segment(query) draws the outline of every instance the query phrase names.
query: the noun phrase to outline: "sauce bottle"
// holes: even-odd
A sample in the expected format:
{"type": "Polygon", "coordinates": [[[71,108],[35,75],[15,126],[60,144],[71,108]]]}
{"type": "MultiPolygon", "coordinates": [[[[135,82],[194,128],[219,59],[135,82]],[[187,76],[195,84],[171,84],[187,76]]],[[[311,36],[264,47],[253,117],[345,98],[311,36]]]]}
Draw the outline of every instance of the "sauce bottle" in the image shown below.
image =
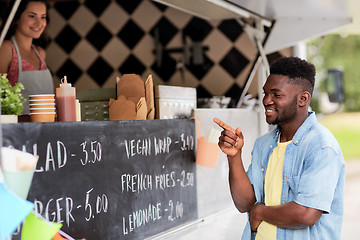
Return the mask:
{"type": "Polygon", "coordinates": [[[57,114],[57,121],[63,122],[66,121],[76,121],[76,92],[75,87],[70,86],[72,84],[67,82],[67,77],[65,76],[61,80],[60,87],[56,88],[56,92],[57,114]]]}

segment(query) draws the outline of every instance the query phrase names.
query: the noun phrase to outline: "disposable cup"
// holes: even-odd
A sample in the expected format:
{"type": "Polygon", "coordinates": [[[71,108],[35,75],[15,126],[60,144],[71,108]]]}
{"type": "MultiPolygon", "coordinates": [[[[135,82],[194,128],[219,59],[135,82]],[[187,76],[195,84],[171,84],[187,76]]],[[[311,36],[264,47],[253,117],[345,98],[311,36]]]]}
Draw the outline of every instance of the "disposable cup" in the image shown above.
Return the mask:
{"type": "Polygon", "coordinates": [[[29,95],[29,99],[32,100],[47,99],[53,99],[55,98],[55,94],[38,94],[34,95],[29,95]]]}
{"type": "Polygon", "coordinates": [[[29,97],[55,97],[55,94],[30,94],[29,97]]]}
{"type": "Polygon", "coordinates": [[[55,99],[29,99],[29,103],[31,104],[42,103],[55,103],[55,99]]]}
{"type": "Polygon", "coordinates": [[[55,103],[46,103],[32,104],[30,103],[29,105],[31,109],[40,108],[55,108],[55,103]]]}
{"type": "Polygon", "coordinates": [[[54,122],[55,120],[55,113],[53,112],[46,112],[42,113],[30,113],[30,118],[32,122],[54,122]]]}
{"type": "Polygon", "coordinates": [[[30,108],[30,113],[46,113],[48,112],[55,113],[55,108],[30,108]]]}

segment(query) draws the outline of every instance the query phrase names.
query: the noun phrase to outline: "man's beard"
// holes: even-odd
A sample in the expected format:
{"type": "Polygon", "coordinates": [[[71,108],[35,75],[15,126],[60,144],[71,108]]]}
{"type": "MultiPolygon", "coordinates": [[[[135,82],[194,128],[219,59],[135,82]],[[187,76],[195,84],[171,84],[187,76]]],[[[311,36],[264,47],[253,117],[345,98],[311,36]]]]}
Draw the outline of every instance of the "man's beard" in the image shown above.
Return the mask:
{"type": "Polygon", "coordinates": [[[286,122],[292,119],[296,116],[297,112],[297,107],[296,109],[297,103],[297,97],[296,95],[291,103],[290,103],[288,108],[286,108],[286,111],[281,114],[282,115],[277,116],[275,120],[269,124],[273,125],[278,125],[279,123],[286,122]]]}

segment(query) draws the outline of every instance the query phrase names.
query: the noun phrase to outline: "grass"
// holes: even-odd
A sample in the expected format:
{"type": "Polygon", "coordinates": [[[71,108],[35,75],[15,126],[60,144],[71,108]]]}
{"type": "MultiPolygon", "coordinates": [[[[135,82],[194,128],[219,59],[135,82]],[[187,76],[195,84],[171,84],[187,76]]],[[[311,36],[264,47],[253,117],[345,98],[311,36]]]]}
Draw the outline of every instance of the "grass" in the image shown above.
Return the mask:
{"type": "Polygon", "coordinates": [[[354,113],[339,113],[322,116],[324,117],[319,118],[319,122],[328,128],[334,135],[337,139],[341,147],[345,160],[351,160],[360,159],[360,112],[354,113]]]}

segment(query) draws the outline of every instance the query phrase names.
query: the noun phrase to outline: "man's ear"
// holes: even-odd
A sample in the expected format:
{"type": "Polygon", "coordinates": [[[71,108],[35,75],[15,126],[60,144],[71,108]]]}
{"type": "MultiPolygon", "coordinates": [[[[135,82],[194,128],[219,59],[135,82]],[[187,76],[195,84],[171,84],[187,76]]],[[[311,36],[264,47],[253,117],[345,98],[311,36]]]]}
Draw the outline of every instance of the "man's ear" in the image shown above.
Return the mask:
{"type": "Polygon", "coordinates": [[[306,106],[310,103],[311,95],[308,91],[303,91],[299,96],[299,106],[302,107],[306,106]]]}

